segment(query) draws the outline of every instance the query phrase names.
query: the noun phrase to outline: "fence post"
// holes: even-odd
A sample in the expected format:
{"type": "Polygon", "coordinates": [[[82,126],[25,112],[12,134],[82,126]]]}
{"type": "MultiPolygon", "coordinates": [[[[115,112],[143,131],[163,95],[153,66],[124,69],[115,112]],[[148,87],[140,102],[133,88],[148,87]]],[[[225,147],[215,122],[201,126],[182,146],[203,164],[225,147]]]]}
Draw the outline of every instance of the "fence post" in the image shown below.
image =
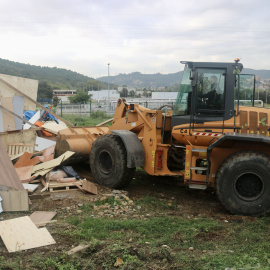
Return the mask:
{"type": "Polygon", "coordinates": [[[90,117],[91,115],[91,96],[90,99],[90,105],[89,103],[90,107],[90,117]]]}
{"type": "Polygon", "coordinates": [[[79,105],[79,123],[81,126],[81,102],[79,105]]]}

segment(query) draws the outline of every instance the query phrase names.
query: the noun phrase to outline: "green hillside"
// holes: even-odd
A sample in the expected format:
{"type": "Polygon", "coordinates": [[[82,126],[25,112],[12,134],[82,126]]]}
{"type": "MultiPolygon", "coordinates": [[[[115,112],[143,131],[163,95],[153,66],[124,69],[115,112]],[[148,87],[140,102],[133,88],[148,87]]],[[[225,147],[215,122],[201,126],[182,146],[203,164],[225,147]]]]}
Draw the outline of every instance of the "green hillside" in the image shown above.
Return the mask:
{"type": "Polygon", "coordinates": [[[93,80],[93,78],[88,77],[73,71],[55,67],[51,68],[49,67],[45,67],[37,66],[15,62],[3,59],[0,59],[0,73],[15,76],[28,78],[37,80],[42,81],[47,81],[48,83],[56,88],[73,89],[86,83],[89,81],[93,80]]]}

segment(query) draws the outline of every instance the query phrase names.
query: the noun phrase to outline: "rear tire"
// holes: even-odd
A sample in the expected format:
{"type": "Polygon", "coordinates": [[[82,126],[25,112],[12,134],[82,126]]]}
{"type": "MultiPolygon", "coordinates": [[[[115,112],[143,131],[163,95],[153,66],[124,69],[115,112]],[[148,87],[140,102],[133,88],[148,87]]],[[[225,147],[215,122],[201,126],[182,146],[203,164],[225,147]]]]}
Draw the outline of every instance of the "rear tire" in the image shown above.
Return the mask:
{"type": "Polygon", "coordinates": [[[221,202],[227,210],[234,214],[259,216],[270,212],[270,160],[268,156],[258,152],[246,151],[244,152],[239,152],[227,158],[221,166],[216,177],[216,188],[217,194],[221,202]]]}
{"type": "Polygon", "coordinates": [[[94,178],[99,184],[112,188],[120,188],[128,184],[132,179],[136,168],[127,168],[127,156],[125,147],[120,137],[115,135],[107,134],[100,137],[93,143],[90,154],[90,165],[92,173],[94,178]]]}

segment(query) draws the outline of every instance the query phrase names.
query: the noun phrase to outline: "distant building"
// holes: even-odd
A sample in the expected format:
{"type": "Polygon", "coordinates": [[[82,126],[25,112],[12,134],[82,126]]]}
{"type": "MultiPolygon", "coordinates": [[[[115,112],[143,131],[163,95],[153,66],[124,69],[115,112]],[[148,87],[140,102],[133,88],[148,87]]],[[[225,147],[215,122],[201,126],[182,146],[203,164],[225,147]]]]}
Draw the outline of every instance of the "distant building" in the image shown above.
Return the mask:
{"type": "Polygon", "coordinates": [[[118,92],[122,92],[124,90],[122,89],[127,89],[128,93],[131,91],[132,91],[136,92],[136,88],[135,87],[125,86],[118,86],[118,92]]]}
{"type": "Polygon", "coordinates": [[[175,101],[177,97],[178,92],[152,92],[152,99],[161,100],[168,100],[175,101]]]}
{"type": "Polygon", "coordinates": [[[62,100],[63,103],[70,103],[68,97],[76,95],[76,90],[53,90],[53,97],[58,97],[58,99],[62,100]]]}
{"type": "Polygon", "coordinates": [[[104,101],[108,100],[108,97],[111,101],[115,100],[119,100],[117,99],[120,98],[120,94],[116,91],[118,90],[101,90],[99,91],[88,91],[88,95],[92,95],[91,98],[91,99],[99,102],[100,101],[104,101]]]}

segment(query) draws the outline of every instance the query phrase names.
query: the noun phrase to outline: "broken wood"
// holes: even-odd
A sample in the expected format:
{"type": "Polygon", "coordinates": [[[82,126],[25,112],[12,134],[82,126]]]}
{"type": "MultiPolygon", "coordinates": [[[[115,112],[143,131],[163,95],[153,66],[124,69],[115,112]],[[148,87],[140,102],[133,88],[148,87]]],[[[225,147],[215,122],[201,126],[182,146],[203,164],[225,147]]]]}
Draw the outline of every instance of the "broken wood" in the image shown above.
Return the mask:
{"type": "Polygon", "coordinates": [[[48,223],[54,218],[57,213],[58,212],[50,211],[35,211],[30,215],[30,219],[34,222],[37,227],[44,226],[48,223]]]}
{"type": "Polygon", "coordinates": [[[82,250],[86,249],[91,245],[80,245],[66,252],[67,255],[72,255],[82,250]]]}
{"type": "Polygon", "coordinates": [[[16,168],[15,169],[18,175],[20,180],[22,181],[20,182],[28,183],[30,181],[31,177],[32,169],[33,169],[33,165],[29,165],[31,166],[28,166],[16,168]]]}
{"type": "Polygon", "coordinates": [[[2,205],[3,211],[7,212],[12,211],[10,212],[23,211],[29,211],[29,205],[28,194],[27,190],[23,189],[24,190],[12,190],[0,191],[0,196],[2,199],[2,205]]]}
{"type": "Polygon", "coordinates": [[[24,217],[16,218],[0,222],[0,234],[3,241],[6,247],[9,252],[13,252],[35,248],[50,245],[56,243],[46,228],[38,229],[28,215],[24,217]]]}
{"type": "Polygon", "coordinates": [[[43,163],[35,166],[33,168],[32,174],[33,173],[36,175],[44,175],[49,171],[50,171],[54,168],[58,166],[63,162],[69,158],[73,155],[75,154],[75,152],[69,151],[66,152],[57,158],[43,163]],[[48,171],[44,174],[43,173],[44,171],[48,171]]]}
{"type": "Polygon", "coordinates": [[[92,183],[89,181],[85,179],[83,180],[82,181],[82,189],[87,192],[91,193],[95,195],[98,194],[97,187],[94,183],[92,183]]]}
{"type": "Polygon", "coordinates": [[[37,184],[30,184],[24,183],[23,185],[25,189],[29,192],[33,192],[37,189],[39,185],[37,184]]]}
{"type": "Polygon", "coordinates": [[[22,190],[24,189],[18,175],[15,170],[13,165],[5,149],[1,139],[0,140],[0,172],[1,170],[0,185],[1,185],[9,187],[16,189],[22,190]]]}
{"type": "Polygon", "coordinates": [[[50,192],[56,192],[67,191],[78,190],[79,186],[81,187],[82,185],[82,181],[79,180],[79,181],[68,183],[57,183],[56,181],[52,181],[46,182],[43,180],[42,181],[42,185],[43,183],[44,187],[42,191],[49,189],[50,192]]]}

